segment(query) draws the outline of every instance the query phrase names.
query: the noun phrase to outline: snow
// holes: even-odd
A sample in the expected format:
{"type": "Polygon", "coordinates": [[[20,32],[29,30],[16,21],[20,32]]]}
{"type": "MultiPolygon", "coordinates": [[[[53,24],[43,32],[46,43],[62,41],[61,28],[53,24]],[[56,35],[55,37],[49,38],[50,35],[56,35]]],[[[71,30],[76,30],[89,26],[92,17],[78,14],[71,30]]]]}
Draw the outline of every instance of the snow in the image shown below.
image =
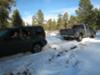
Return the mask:
{"type": "Polygon", "coordinates": [[[53,33],[47,36],[48,43],[49,44],[44,47],[43,51],[35,54],[28,53],[24,54],[25,53],[16,55],[0,59],[0,75],[33,75],[100,75],[100,66],[99,68],[100,62],[100,45],[99,47],[100,43],[99,37],[100,37],[99,33],[98,33],[96,38],[95,39],[85,38],[80,42],[74,41],[76,40],[70,41],[62,40],[62,38],[57,34],[53,33]]]}
{"type": "Polygon", "coordinates": [[[99,75],[100,73],[100,66],[99,68],[100,62],[100,58],[99,60],[100,52],[100,48],[98,43],[94,43],[96,44],[92,43],[89,44],[87,44],[82,50],[82,52],[80,48],[80,52],[79,50],[77,55],[79,60],[81,60],[82,64],[81,66],[80,64],[80,72],[79,70],[78,75],[99,75]]]}

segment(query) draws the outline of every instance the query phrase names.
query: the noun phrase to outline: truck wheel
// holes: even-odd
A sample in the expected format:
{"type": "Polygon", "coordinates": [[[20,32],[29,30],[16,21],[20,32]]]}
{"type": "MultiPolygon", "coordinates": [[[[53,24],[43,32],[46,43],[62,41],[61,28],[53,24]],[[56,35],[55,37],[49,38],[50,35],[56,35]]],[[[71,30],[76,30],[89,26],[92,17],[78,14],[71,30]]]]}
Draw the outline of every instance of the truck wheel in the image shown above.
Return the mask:
{"type": "Polygon", "coordinates": [[[34,53],[40,52],[42,49],[41,45],[39,44],[35,44],[33,47],[31,52],[34,53]]]}
{"type": "Polygon", "coordinates": [[[90,38],[95,38],[96,35],[91,35],[90,38]]]}
{"type": "Polygon", "coordinates": [[[78,42],[82,40],[82,36],[80,34],[79,37],[77,39],[78,42]]]}

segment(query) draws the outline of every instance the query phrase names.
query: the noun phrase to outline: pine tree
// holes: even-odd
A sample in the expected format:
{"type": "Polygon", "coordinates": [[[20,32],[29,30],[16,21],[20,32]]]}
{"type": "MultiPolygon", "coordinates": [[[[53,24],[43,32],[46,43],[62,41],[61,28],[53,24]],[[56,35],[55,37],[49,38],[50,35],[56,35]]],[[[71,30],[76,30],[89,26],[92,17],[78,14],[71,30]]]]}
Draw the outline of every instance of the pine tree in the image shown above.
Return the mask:
{"type": "Polygon", "coordinates": [[[77,9],[76,12],[80,21],[80,23],[92,24],[91,23],[92,13],[93,5],[92,5],[90,0],[80,0],[78,11],[77,9]]]}
{"type": "Polygon", "coordinates": [[[48,27],[48,30],[52,30],[53,26],[52,28],[52,19],[49,19],[47,23],[48,27]]]}
{"type": "Polygon", "coordinates": [[[69,28],[70,28],[74,25],[77,25],[79,23],[78,20],[77,16],[70,16],[68,23],[69,28]]]}
{"type": "Polygon", "coordinates": [[[12,19],[12,25],[15,27],[19,27],[24,26],[23,20],[22,20],[18,10],[17,9],[13,12],[12,19]]]}
{"type": "Polygon", "coordinates": [[[57,25],[57,29],[59,29],[63,28],[63,19],[61,14],[58,15],[57,25]]]}
{"type": "Polygon", "coordinates": [[[12,6],[13,4],[14,6],[15,0],[0,0],[0,8],[1,6],[7,9],[8,10],[10,10],[12,6]]]}
{"type": "Polygon", "coordinates": [[[96,16],[93,16],[93,22],[92,20],[93,24],[93,27],[96,29],[100,29],[100,8],[98,9],[99,8],[95,8],[93,11],[95,12],[92,14],[96,16]]]}
{"type": "Polygon", "coordinates": [[[37,22],[39,25],[43,25],[44,19],[44,15],[42,11],[43,10],[38,10],[36,17],[37,22]]]}
{"type": "Polygon", "coordinates": [[[99,30],[100,28],[100,9],[99,7],[97,14],[96,24],[99,30]]]}
{"type": "Polygon", "coordinates": [[[52,29],[53,30],[57,30],[57,22],[54,20],[52,20],[52,26],[53,24],[52,29]]]}
{"type": "Polygon", "coordinates": [[[67,28],[68,22],[68,13],[66,11],[63,16],[63,20],[64,28],[67,28]]]}
{"type": "Polygon", "coordinates": [[[34,15],[32,19],[32,24],[33,26],[38,24],[37,21],[36,17],[34,15]]]}
{"type": "Polygon", "coordinates": [[[15,0],[0,0],[0,28],[4,28],[9,27],[9,22],[8,21],[9,17],[9,13],[11,9],[11,7],[15,2],[15,0]]]}

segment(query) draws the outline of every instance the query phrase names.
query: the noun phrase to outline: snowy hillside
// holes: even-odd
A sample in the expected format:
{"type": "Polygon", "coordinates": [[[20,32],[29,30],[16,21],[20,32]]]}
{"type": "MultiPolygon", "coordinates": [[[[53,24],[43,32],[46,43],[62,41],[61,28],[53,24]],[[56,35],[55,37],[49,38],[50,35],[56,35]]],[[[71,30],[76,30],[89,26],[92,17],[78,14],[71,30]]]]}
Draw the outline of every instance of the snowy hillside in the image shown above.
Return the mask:
{"type": "Polygon", "coordinates": [[[61,40],[63,39],[59,36],[53,33],[51,35],[47,36],[48,44],[49,45],[45,46],[42,52],[34,54],[28,53],[24,54],[20,54],[4,58],[0,59],[0,75],[100,75],[100,58],[99,60],[100,54],[100,38],[100,34],[98,33],[97,32],[97,37],[95,39],[85,38],[80,42],[74,41],[75,40],[71,41],[61,40]]]}

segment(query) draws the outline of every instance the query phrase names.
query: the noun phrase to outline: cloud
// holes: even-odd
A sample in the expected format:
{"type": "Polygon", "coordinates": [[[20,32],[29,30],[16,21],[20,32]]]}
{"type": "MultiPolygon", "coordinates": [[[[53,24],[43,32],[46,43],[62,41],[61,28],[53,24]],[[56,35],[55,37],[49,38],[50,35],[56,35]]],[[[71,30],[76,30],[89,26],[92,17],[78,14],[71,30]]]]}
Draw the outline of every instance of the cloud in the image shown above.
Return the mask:
{"type": "Polygon", "coordinates": [[[47,11],[49,12],[45,15],[45,20],[52,19],[58,20],[57,19],[59,14],[63,14],[62,15],[66,12],[68,12],[69,15],[75,15],[75,10],[78,8],[76,7],[72,8],[66,8],[54,10],[47,11]]]}
{"type": "Polygon", "coordinates": [[[96,4],[98,5],[94,5],[95,8],[100,8],[100,5],[96,4]]]}
{"type": "Polygon", "coordinates": [[[23,19],[25,23],[25,25],[29,24],[32,25],[32,16],[30,15],[28,16],[23,18],[23,19]]]}
{"type": "Polygon", "coordinates": [[[51,15],[45,15],[44,19],[45,17],[45,20],[53,19],[57,20],[57,15],[53,15],[49,14],[51,15]]]}
{"type": "Polygon", "coordinates": [[[32,20],[33,14],[31,10],[31,12],[27,11],[26,11],[21,14],[23,15],[22,18],[27,26],[27,24],[33,25],[32,24],[32,20]]]}
{"type": "MultiPolygon", "coordinates": [[[[23,21],[25,22],[25,25],[30,24],[28,25],[32,25],[32,16],[30,15],[26,17],[23,17],[23,21]]],[[[45,15],[44,17],[44,21],[45,19],[46,21],[50,19],[54,19],[57,20],[57,16],[55,15],[45,15]]]]}
{"type": "MultiPolygon", "coordinates": [[[[48,12],[44,12],[44,19],[46,20],[50,19],[54,19],[57,20],[59,14],[65,14],[63,13],[68,12],[69,15],[75,15],[75,11],[77,8],[78,7],[75,7],[71,8],[66,8],[54,10],[49,10],[48,12]]],[[[24,15],[23,19],[25,23],[26,24],[30,24],[31,26],[32,22],[32,15],[29,14],[31,13],[26,12],[22,14],[24,14],[24,15]]]]}
{"type": "Polygon", "coordinates": [[[75,15],[75,11],[77,8],[78,7],[74,7],[72,8],[66,8],[55,10],[50,11],[51,14],[65,14],[63,13],[68,12],[69,15],[75,15]]]}
{"type": "Polygon", "coordinates": [[[100,8],[100,0],[92,0],[92,3],[95,8],[100,8]]]}

